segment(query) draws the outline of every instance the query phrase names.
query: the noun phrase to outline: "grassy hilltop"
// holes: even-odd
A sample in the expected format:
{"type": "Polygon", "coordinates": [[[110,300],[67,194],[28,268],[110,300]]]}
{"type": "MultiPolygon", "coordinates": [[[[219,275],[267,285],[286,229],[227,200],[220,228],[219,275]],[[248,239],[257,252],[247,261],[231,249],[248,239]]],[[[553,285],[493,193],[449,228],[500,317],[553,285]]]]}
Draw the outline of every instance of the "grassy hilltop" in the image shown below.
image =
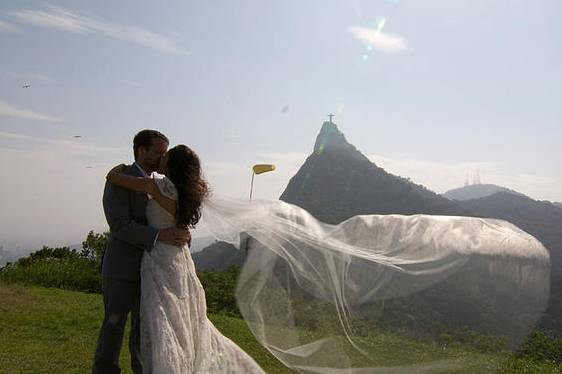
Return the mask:
{"type": "MultiPolygon", "coordinates": [[[[90,371],[98,330],[103,316],[102,295],[34,286],[10,285],[0,282],[0,368],[0,373],[85,373],[90,371]]],[[[257,342],[242,319],[219,313],[210,313],[209,318],[221,332],[230,338],[253,357],[267,373],[295,373],[282,365],[257,342]]],[[[562,373],[560,365],[550,361],[540,361],[524,358],[509,357],[507,362],[503,364],[500,373],[562,373]]],[[[424,356],[440,354],[434,348],[411,342],[407,345],[397,337],[386,336],[381,338],[384,345],[380,350],[380,354],[401,356],[410,352],[424,356]]],[[[468,366],[459,372],[471,372],[469,367],[474,360],[486,361],[490,363],[490,369],[508,356],[504,354],[483,354],[459,349],[449,353],[454,356],[466,355],[468,366]]],[[[131,373],[128,363],[129,357],[128,351],[124,347],[121,358],[121,363],[124,373],[131,373]]]]}
{"type": "MultiPolygon", "coordinates": [[[[103,315],[102,295],[33,286],[7,285],[0,282],[0,373],[90,373],[97,336],[103,315]]],[[[247,352],[269,373],[294,373],[284,367],[257,342],[247,327],[243,320],[219,313],[209,315],[210,319],[221,332],[233,340],[247,352]]],[[[126,341],[121,356],[121,366],[124,373],[132,373],[129,363],[129,354],[126,341]]]]}
{"type": "MultiPolygon", "coordinates": [[[[45,248],[0,269],[0,374],[17,373],[90,373],[98,333],[103,317],[103,306],[100,292],[99,255],[104,245],[104,235],[90,233],[84,243],[82,253],[66,248],[45,248]]],[[[547,335],[540,331],[535,331],[522,348],[515,352],[508,351],[482,336],[469,331],[447,331],[446,337],[440,336],[435,340],[414,340],[405,335],[377,329],[365,332],[357,341],[368,353],[368,359],[354,351],[348,352],[354,367],[395,367],[399,365],[412,365],[409,372],[420,372],[422,363],[434,366],[454,362],[458,365],[455,369],[449,364],[442,373],[562,373],[562,340],[547,335]]],[[[267,373],[292,373],[256,341],[239,312],[233,295],[240,268],[230,268],[223,271],[198,271],[198,276],[205,290],[209,318],[222,333],[231,339],[255,359],[267,373]]],[[[304,324],[293,332],[307,341],[318,340],[315,327],[304,324]]],[[[125,340],[121,357],[121,367],[130,374],[128,346],[125,340]]],[[[327,313],[325,322],[329,325],[331,315],[327,313]]],[[[312,313],[323,313],[315,309],[312,313]]]]}

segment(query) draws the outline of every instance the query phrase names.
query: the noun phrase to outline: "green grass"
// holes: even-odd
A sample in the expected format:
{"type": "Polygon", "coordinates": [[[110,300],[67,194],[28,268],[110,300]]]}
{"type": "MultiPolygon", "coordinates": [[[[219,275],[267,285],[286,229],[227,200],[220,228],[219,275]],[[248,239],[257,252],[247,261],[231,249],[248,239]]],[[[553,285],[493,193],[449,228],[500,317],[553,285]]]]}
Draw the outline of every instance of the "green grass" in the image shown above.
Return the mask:
{"type": "MultiPolygon", "coordinates": [[[[91,371],[91,365],[103,312],[101,295],[36,286],[8,285],[0,282],[0,373],[87,373],[91,371]]],[[[537,362],[515,358],[506,354],[481,353],[470,349],[458,347],[445,347],[432,343],[417,342],[389,333],[381,333],[374,336],[365,336],[360,342],[377,360],[371,361],[356,353],[349,352],[355,366],[371,366],[418,365],[424,362],[431,364],[452,360],[461,366],[453,370],[451,366],[444,372],[455,373],[473,373],[498,372],[497,367],[502,366],[501,373],[542,373],[547,374],[562,373],[561,367],[551,362],[537,362]]],[[[255,359],[267,373],[295,373],[285,367],[256,341],[243,320],[223,314],[209,314],[209,318],[222,333],[230,338],[255,359]]],[[[122,373],[130,373],[129,356],[125,340],[121,357],[122,373]]],[[[304,330],[295,332],[312,341],[316,339],[313,333],[304,330]]],[[[417,366],[411,373],[420,372],[417,366]]]]}
{"type": "MultiPolygon", "coordinates": [[[[103,314],[102,295],[33,286],[8,285],[0,283],[0,373],[90,373],[97,337],[103,314]]],[[[243,320],[219,314],[210,314],[209,318],[222,333],[229,337],[254,358],[267,373],[295,373],[283,366],[256,341],[243,320]]],[[[121,366],[124,373],[131,373],[127,345],[125,340],[121,356],[121,366]]]]}

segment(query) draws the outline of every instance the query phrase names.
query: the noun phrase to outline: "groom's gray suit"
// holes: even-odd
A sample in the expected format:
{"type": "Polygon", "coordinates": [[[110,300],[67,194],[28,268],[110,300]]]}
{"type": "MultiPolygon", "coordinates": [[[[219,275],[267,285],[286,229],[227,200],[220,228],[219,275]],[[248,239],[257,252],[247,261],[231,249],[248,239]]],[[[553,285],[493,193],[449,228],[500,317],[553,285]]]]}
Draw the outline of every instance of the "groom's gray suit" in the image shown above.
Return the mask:
{"type": "MultiPolygon", "coordinates": [[[[131,365],[134,372],[138,374],[142,373],[139,342],[140,338],[139,322],[140,270],[141,261],[144,251],[149,251],[153,248],[158,235],[158,230],[147,225],[145,210],[148,199],[146,194],[128,190],[106,182],[103,198],[103,205],[106,218],[110,228],[110,233],[102,264],[102,274],[103,278],[102,287],[104,306],[104,318],[98,339],[93,368],[93,374],[106,374],[120,373],[118,362],[128,313],[131,312],[131,330],[129,344],[131,355],[131,365]]],[[[129,175],[141,177],[143,173],[137,164],[126,166],[122,173],[129,175]]]]}

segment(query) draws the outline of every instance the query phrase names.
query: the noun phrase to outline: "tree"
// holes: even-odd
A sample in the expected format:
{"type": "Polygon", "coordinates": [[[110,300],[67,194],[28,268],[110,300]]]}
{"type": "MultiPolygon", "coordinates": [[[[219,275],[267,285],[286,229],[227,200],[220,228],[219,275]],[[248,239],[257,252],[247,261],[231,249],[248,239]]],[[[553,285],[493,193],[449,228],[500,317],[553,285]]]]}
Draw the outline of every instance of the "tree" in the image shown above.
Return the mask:
{"type": "Polygon", "coordinates": [[[0,269],[4,266],[3,261],[4,261],[5,253],[4,246],[2,245],[0,245],[0,269]]]}
{"type": "Polygon", "coordinates": [[[82,247],[81,256],[93,262],[97,267],[101,266],[101,263],[103,256],[107,243],[109,232],[99,233],[95,233],[92,231],[90,231],[87,236],[86,240],[82,243],[82,247]]]}

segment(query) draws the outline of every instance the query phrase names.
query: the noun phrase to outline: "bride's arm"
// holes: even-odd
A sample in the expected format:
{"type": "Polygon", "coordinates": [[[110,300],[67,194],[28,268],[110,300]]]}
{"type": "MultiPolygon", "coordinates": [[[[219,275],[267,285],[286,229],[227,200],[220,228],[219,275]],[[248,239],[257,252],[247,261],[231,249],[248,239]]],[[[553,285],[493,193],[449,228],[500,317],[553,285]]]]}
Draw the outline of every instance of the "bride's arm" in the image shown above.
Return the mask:
{"type": "Polygon", "coordinates": [[[108,181],[116,185],[133,191],[140,192],[153,195],[156,192],[157,188],[152,179],[145,177],[139,177],[127,175],[121,173],[124,167],[122,164],[117,166],[110,170],[106,177],[108,181]]]}
{"type": "Polygon", "coordinates": [[[111,170],[107,175],[106,179],[110,182],[118,186],[131,190],[144,193],[149,194],[165,209],[170,213],[175,216],[176,210],[176,201],[163,195],[158,188],[154,179],[145,177],[138,177],[121,174],[124,165],[118,165],[111,170]]]}
{"type": "Polygon", "coordinates": [[[176,212],[177,204],[176,200],[174,200],[163,195],[156,184],[155,180],[154,179],[150,179],[152,186],[153,184],[154,193],[150,192],[150,193],[157,202],[160,205],[173,216],[175,216],[176,212]]]}

